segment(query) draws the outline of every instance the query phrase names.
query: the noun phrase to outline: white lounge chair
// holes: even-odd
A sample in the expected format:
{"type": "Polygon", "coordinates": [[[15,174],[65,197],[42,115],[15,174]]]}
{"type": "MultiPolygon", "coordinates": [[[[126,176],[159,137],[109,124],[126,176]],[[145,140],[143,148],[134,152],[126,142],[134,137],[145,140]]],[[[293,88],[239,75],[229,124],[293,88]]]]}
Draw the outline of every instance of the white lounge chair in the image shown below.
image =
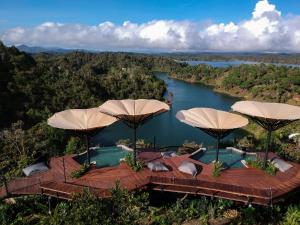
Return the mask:
{"type": "Polygon", "coordinates": [[[278,158],[274,158],[272,161],[273,165],[277,168],[280,170],[278,171],[284,172],[288,170],[292,167],[293,167],[292,165],[283,160],[278,158]]]}

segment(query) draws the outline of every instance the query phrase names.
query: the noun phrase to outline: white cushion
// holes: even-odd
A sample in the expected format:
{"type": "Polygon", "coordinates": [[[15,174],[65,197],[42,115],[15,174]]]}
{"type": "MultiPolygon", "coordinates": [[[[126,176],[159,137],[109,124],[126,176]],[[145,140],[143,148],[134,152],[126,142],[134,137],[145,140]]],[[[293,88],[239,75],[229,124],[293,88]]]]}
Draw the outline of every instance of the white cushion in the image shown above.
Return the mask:
{"type": "Polygon", "coordinates": [[[166,152],[161,152],[162,157],[166,158],[170,158],[176,156],[177,156],[176,152],[172,151],[168,151],[166,152]]]}
{"type": "Polygon", "coordinates": [[[273,163],[275,167],[279,169],[279,171],[284,172],[288,170],[292,167],[293,167],[292,165],[288,163],[281,159],[277,158],[276,158],[272,160],[272,164],[273,163]]]}
{"type": "Polygon", "coordinates": [[[187,161],[183,161],[179,167],[178,166],[178,170],[184,173],[185,173],[189,174],[193,176],[197,175],[197,171],[198,172],[196,167],[194,163],[187,161]]]}
{"type": "Polygon", "coordinates": [[[160,162],[149,162],[147,165],[148,168],[152,171],[157,171],[155,172],[164,171],[169,171],[167,167],[163,164],[160,162]]]}

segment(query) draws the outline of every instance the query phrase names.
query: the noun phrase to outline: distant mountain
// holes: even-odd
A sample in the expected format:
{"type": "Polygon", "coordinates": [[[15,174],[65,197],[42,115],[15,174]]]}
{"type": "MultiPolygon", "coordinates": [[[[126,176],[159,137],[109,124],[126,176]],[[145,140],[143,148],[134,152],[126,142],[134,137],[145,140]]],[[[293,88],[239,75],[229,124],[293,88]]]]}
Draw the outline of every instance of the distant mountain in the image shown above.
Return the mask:
{"type": "Polygon", "coordinates": [[[75,50],[71,49],[55,48],[51,48],[34,46],[30,47],[32,46],[22,45],[24,44],[16,46],[19,50],[27,53],[31,53],[31,54],[44,52],[45,53],[67,53],[75,50]]]}

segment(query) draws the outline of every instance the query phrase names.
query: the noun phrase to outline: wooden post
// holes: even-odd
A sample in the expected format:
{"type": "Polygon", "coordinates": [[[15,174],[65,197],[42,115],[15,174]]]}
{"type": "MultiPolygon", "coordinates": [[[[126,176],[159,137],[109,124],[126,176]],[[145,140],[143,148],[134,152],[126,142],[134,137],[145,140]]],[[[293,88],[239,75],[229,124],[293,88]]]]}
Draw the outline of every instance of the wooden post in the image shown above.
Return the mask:
{"type": "Polygon", "coordinates": [[[62,160],[63,164],[63,169],[64,181],[66,184],[66,176],[65,169],[65,165],[64,156],[62,160]]]}
{"type": "Polygon", "coordinates": [[[3,179],[4,186],[7,197],[9,194],[8,188],[5,176],[3,174],[2,178],[3,176],[2,180],[3,179]]]}
{"type": "Polygon", "coordinates": [[[267,140],[266,139],[265,149],[266,147],[265,151],[264,164],[264,168],[265,170],[267,166],[268,154],[270,146],[271,138],[271,133],[272,133],[271,129],[268,129],[267,140]]]}
{"type": "Polygon", "coordinates": [[[48,196],[48,212],[51,216],[51,196],[48,196]]]}
{"type": "Polygon", "coordinates": [[[135,124],[134,127],[134,165],[136,165],[136,160],[137,156],[136,149],[136,130],[137,128],[135,124]]]}
{"type": "Polygon", "coordinates": [[[218,162],[219,154],[219,146],[220,142],[220,138],[218,135],[217,140],[217,145],[216,158],[216,162],[218,162]]]}
{"type": "Polygon", "coordinates": [[[88,165],[89,167],[91,163],[90,162],[90,139],[88,134],[84,135],[86,136],[86,140],[87,150],[86,149],[87,153],[88,165]]]}

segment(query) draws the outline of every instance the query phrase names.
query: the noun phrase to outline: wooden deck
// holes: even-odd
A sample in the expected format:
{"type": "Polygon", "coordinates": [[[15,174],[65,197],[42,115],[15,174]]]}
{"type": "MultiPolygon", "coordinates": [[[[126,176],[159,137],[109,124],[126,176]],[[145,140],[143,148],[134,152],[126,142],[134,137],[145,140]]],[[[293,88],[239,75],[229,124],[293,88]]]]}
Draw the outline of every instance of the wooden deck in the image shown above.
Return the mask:
{"type": "MultiPolygon", "coordinates": [[[[118,180],[122,187],[130,191],[143,188],[152,190],[182,193],[188,193],[196,195],[203,195],[216,197],[254,204],[267,205],[282,201],[290,194],[296,191],[300,188],[300,164],[292,163],[293,167],[284,173],[278,171],[275,176],[271,176],[260,170],[251,168],[229,169],[222,172],[220,177],[216,178],[212,177],[212,165],[207,165],[189,158],[189,155],[180,156],[167,159],[163,159],[158,152],[141,152],[138,157],[146,162],[156,160],[161,161],[171,169],[167,172],[152,172],[146,168],[139,172],[134,172],[124,163],[120,163],[120,165],[115,167],[99,168],[92,169],[81,178],[75,179],[70,177],[71,172],[79,168],[81,166],[70,156],[51,158],[49,171],[33,175],[32,177],[21,178],[11,181],[8,185],[8,190],[10,195],[42,194],[56,197],[64,199],[71,199],[73,193],[82,192],[84,188],[87,188],[99,197],[105,198],[110,196],[110,191],[115,185],[118,180]],[[202,167],[202,171],[195,177],[181,173],[177,168],[183,160],[189,160],[202,167]]],[[[0,188],[0,197],[5,197],[7,194],[4,187],[0,188]]]]}

